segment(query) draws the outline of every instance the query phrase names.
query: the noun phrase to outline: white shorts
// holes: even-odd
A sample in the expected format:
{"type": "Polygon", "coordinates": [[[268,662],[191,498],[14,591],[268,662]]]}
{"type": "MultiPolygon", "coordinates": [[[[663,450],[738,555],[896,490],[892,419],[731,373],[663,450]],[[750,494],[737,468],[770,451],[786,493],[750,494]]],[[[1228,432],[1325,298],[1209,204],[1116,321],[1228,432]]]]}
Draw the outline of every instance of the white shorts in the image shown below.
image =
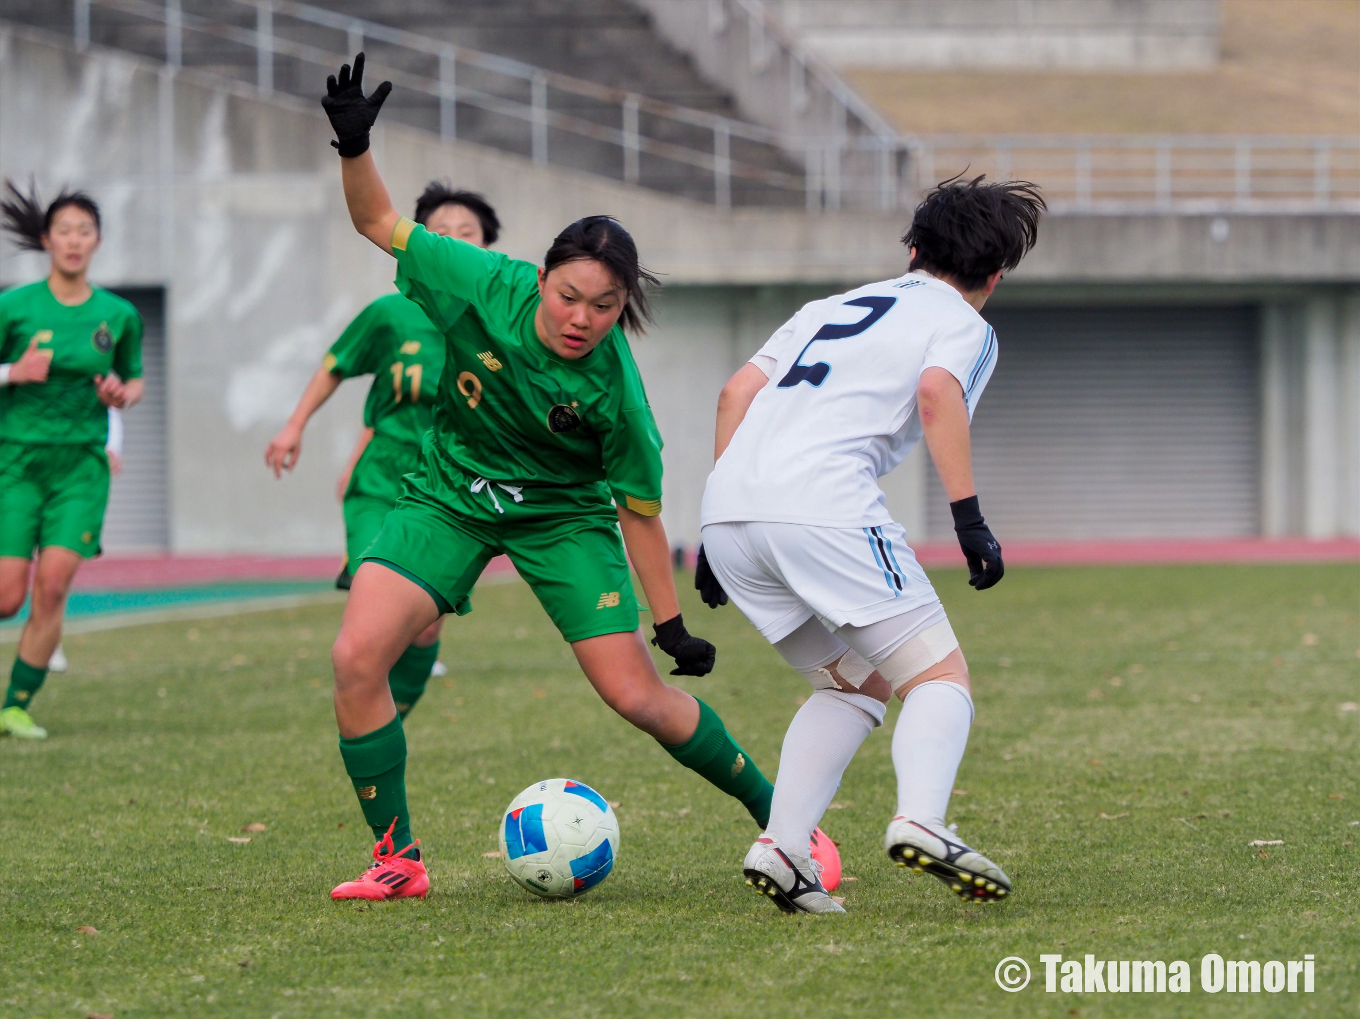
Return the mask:
{"type": "Polygon", "coordinates": [[[940,601],[914,555],[899,524],[891,523],[871,528],[840,528],[769,522],[728,522],[705,525],[701,531],[707,560],[727,594],[768,641],[778,642],[814,616],[829,628],[869,625],[940,601]]]}

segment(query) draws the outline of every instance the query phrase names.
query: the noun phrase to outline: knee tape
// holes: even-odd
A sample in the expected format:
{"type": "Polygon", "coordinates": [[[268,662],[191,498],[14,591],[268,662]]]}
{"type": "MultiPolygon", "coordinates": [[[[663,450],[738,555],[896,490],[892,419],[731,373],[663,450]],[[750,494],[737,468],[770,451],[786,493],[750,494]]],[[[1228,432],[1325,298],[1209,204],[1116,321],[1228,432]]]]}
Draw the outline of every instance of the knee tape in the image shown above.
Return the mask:
{"type": "Polygon", "coordinates": [[[877,666],[877,670],[886,678],[894,692],[932,666],[938,663],[960,646],[947,619],[928,628],[898,648],[877,666]]]}
{"type": "Polygon", "coordinates": [[[848,649],[836,662],[827,667],[821,667],[803,671],[815,690],[833,690],[838,688],[830,670],[834,668],[841,678],[857,690],[874,671],[874,666],[852,649],[848,649]]]}

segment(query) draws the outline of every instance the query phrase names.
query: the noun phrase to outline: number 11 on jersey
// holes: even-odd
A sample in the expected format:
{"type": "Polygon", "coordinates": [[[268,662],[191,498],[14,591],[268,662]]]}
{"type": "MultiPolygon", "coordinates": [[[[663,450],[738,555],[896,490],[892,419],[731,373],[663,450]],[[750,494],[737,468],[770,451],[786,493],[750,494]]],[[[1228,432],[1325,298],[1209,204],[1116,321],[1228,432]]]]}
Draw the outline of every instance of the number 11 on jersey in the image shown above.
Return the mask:
{"type": "Polygon", "coordinates": [[[398,404],[403,402],[403,379],[409,380],[407,391],[409,395],[409,401],[414,404],[419,403],[423,367],[419,363],[407,366],[399,361],[393,363],[389,369],[393,377],[394,400],[398,404]]]}

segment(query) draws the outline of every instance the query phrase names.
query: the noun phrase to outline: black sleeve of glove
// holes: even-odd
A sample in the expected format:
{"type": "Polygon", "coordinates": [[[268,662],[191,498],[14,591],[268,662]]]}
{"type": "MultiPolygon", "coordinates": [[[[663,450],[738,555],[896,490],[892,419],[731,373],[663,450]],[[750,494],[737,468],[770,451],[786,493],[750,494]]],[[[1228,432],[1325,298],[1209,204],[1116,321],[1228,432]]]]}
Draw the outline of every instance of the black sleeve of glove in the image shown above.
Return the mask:
{"type": "Polygon", "coordinates": [[[980,591],[994,586],[1005,575],[1000,545],[986,524],[981,513],[977,495],[950,504],[957,537],[970,570],[969,585],[980,591]]]}
{"type": "Polygon", "coordinates": [[[654,627],[655,636],[651,643],[676,660],[677,668],[669,673],[674,676],[691,676],[700,677],[708,674],[714,667],[716,656],[716,647],[707,641],[689,634],[685,628],[681,614],[654,627]]]}
{"type": "Polygon", "coordinates": [[[368,150],[370,143],[370,131],[392,87],[391,81],[383,81],[368,97],[364,96],[362,89],[365,54],[361,52],[355,58],[352,72],[349,64],[342,65],[338,77],[333,75],[327,78],[327,95],[320,100],[337,137],[332,143],[342,157],[355,157],[368,150]]]}
{"type": "Polygon", "coordinates": [[[697,553],[695,576],[695,588],[700,594],[702,601],[712,609],[728,604],[728,597],[712,570],[709,564],[704,548],[701,543],[697,553]]]}

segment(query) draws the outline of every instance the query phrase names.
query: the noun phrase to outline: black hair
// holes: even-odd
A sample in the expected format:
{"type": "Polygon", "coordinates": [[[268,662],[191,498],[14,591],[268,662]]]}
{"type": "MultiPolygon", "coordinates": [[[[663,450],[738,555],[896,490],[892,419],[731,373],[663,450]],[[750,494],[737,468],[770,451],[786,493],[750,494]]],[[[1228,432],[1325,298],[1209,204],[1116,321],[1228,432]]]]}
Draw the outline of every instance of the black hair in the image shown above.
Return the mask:
{"type": "Polygon", "coordinates": [[[543,258],[545,275],[564,263],[583,260],[593,260],[604,266],[625,291],[625,302],[619,320],[625,330],[638,334],[644,332],[643,323],[653,321],[644,285],[660,286],[658,278],[641,265],[634,240],[625,228],[613,217],[606,215],[594,215],[577,220],[560,232],[543,258]]]}
{"type": "Polygon", "coordinates": [[[492,245],[498,238],[501,224],[494,209],[481,194],[461,189],[454,189],[448,181],[430,181],[415,203],[414,221],[425,226],[429,218],[437,209],[446,204],[461,205],[473,213],[480,221],[484,245],[492,245]]]}
{"type": "Polygon", "coordinates": [[[908,267],[948,278],[965,290],[980,290],[995,272],[1013,270],[1037,242],[1039,220],[1047,206],[1036,184],[1026,181],[985,182],[985,174],[965,181],[961,174],[937,184],[918,205],[901,243],[917,250],[908,267]]]}
{"type": "Polygon", "coordinates": [[[55,199],[44,209],[35,184],[31,179],[28,194],[24,193],[7,177],[5,183],[6,196],[0,202],[0,212],[3,216],[3,229],[10,234],[20,249],[43,251],[42,236],[49,232],[56,214],[65,207],[73,206],[87,212],[94,221],[97,233],[102,232],[101,215],[97,204],[85,191],[62,188],[55,199]]]}

